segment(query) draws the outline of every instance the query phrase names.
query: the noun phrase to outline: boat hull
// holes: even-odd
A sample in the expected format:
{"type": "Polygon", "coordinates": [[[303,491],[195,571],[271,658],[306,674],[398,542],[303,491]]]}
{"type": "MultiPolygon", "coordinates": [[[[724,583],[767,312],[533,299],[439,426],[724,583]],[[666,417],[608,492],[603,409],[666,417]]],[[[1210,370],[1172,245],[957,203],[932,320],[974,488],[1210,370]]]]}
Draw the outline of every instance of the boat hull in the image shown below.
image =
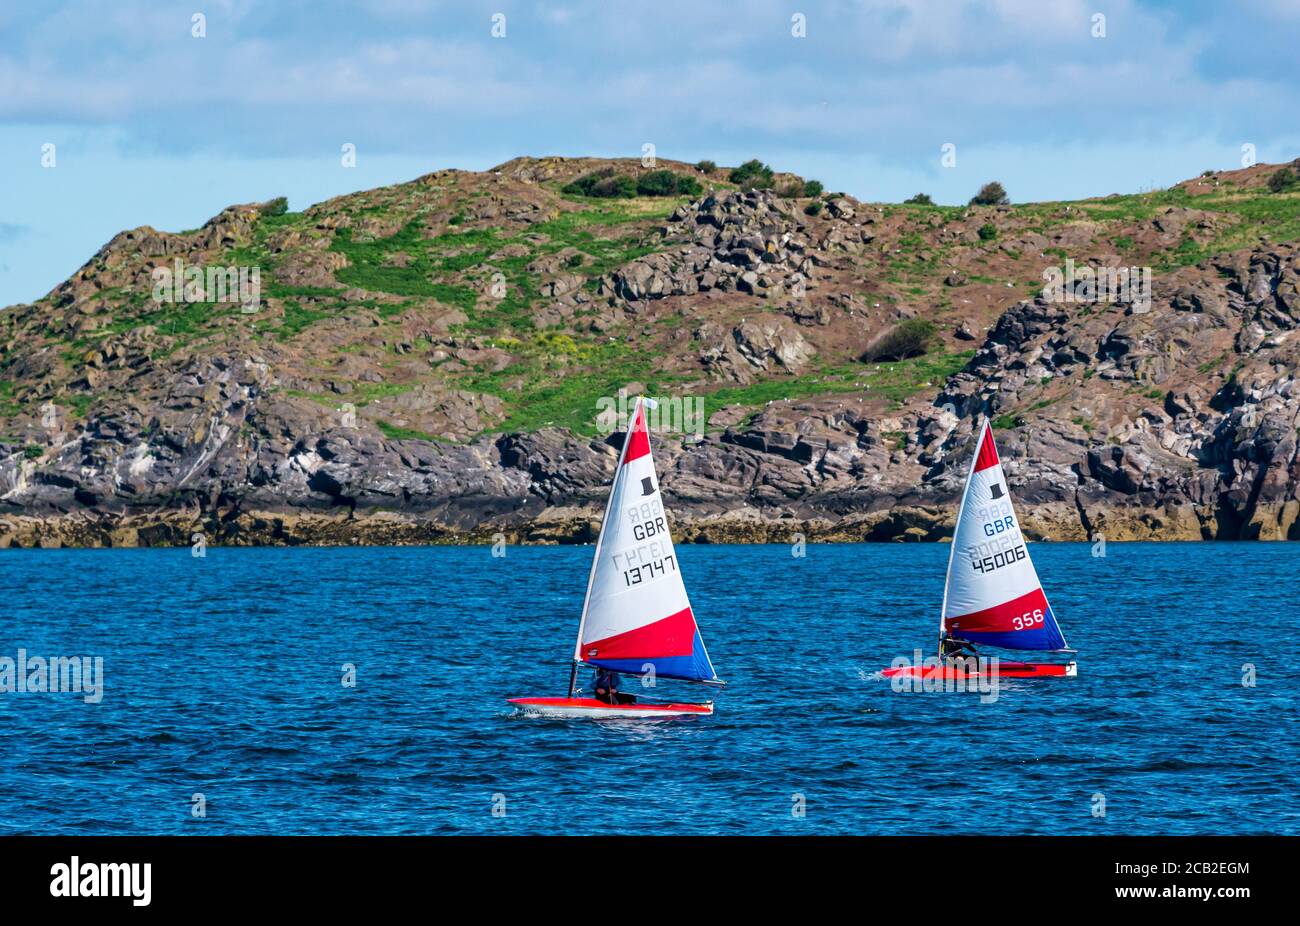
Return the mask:
{"type": "Polygon", "coordinates": [[[711,715],[713,711],[712,701],[701,704],[683,703],[661,703],[610,704],[591,698],[576,698],[537,697],[507,699],[509,703],[528,713],[547,717],[570,718],[595,717],[624,718],[649,718],[700,715],[711,715]]]}
{"type": "MultiPolygon", "coordinates": [[[[999,662],[995,673],[978,671],[968,672],[963,668],[948,665],[938,666],[933,665],[911,666],[885,669],[882,673],[884,677],[890,678],[902,676],[924,679],[938,677],[955,680],[985,677],[995,674],[1000,678],[1024,678],[1077,677],[1077,663],[1072,661],[1067,663],[1045,663],[999,662]]],[[[988,665],[987,669],[993,669],[992,665],[988,665]]]]}

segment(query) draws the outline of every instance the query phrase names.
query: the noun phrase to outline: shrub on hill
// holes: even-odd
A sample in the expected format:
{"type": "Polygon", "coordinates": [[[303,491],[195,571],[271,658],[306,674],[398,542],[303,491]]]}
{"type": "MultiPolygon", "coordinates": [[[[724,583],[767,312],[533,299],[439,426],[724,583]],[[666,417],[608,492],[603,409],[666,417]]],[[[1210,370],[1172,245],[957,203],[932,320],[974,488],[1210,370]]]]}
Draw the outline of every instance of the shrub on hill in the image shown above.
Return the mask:
{"type": "Polygon", "coordinates": [[[699,196],[702,192],[702,186],[695,178],[677,174],[669,170],[663,169],[644,174],[638,178],[636,185],[636,194],[644,196],[699,196]]]}
{"type": "Polygon", "coordinates": [[[1000,182],[994,181],[985,184],[970,201],[970,205],[1002,205],[1009,204],[1009,197],[1000,182]]]}
{"type": "Polygon", "coordinates": [[[871,345],[861,358],[865,362],[878,362],[897,361],[924,355],[929,349],[935,334],[935,329],[932,323],[923,319],[908,319],[897,325],[871,345]]]}
{"type": "Polygon", "coordinates": [[[569,195],[578,195],[597,198],[631,198],[637,196],[676,196],[683,195],[696,196],[702,193],[703,189],[699,182],[692,177],[679,175],[667,170],[651,171],[634,180],[631,176],[615,174],[612,168],[605,168],[579,178],[564,186],[562,192],[569,195]]]}
{"type": "Polygon", "coordinates": [[[933,205],[933,201],[929,195],[925,193],[918,193],[904,201],[905,204],[922,205],[933,205]]]}
{"type": "Polygon", "coordinates": [[[576,179],[562,188],[564,194],[603,198],[633,198],[636,194],[636,184],[629,176],[615,175],[613,168],[605,168],[576,179]]]}
{"type": "Polygon", "coordinates": [[[1282,167],[1271,175],[1268,182],[1268,187],[1271,192],[1276,193],[1286,192],[1296,186],[1297,180],[1296,174],[1289,167],[1282,167]]]}
{"type": "Polygon", "coordinates": [[[751,159],[730,172],[729,180],[744,189],[767,189],[773,187],[774,177],[774,172],[771,167],[756,159],[751,159]]]}
{"type": "Polygon", "coordinates": [[[708,174],[713,174],[717,169],[717,165],[715,161],[705,159],[696,163],[696,168],[702,172],[708,174]]]}
{"type": "Polygon", "coordinates": [[[286,197],[280,196],[268,201],[261,206],[259,211],[262,216],[280,216],[286,214],[288,210],[288,201],[286,197]]]}

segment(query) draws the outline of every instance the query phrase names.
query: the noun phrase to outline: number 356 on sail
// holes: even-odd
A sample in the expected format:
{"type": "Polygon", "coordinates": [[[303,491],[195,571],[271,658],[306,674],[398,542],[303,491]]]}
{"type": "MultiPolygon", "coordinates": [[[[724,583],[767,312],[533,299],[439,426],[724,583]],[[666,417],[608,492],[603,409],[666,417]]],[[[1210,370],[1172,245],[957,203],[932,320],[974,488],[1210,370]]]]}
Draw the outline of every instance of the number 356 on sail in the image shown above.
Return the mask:
{"type": "Polygon", "coordinates": [[[1015,630],[1021,630],[1030,629],[1036,626],[1042,626],[1044,622],[1044,613],[1042,609],[1035,609],[1032,611],[1013,618],[1012,623],[1015,630]]]}

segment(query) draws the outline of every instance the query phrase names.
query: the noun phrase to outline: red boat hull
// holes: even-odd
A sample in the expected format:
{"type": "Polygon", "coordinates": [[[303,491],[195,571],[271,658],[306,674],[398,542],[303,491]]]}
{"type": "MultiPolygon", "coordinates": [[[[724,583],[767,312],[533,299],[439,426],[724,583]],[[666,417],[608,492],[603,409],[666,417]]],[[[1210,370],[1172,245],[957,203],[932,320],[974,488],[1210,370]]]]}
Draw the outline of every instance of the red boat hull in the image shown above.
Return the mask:
{"type": "Polygon", "coordinates": [[[701,704],[685,703],[654,703],[610,704],[591,698],[536,697],[507,699],[509,703],[526,712],[543,716],[572,718],[581,717],[613,717],[638,718],[671,717],[693,715],[711,715],[713,711],[712,701],[701,704]]]}
{"type": "Polygon", "coordinates": [[[911,666],[884,669],[882,673],[884,677],[890,678],[902,676],[924,679],[938,677],[955,680],[986,677],[995,674],[1000,678],[1026,678],[1071,677],[1077,676],[1077,665],[1074,661],[1067,663],[1045,663],[999,662],[994,673],[992,664],[987,665],[988,672],[968,672],[963,668],[947,665],[939,666],[933,665],[911,666]]]}

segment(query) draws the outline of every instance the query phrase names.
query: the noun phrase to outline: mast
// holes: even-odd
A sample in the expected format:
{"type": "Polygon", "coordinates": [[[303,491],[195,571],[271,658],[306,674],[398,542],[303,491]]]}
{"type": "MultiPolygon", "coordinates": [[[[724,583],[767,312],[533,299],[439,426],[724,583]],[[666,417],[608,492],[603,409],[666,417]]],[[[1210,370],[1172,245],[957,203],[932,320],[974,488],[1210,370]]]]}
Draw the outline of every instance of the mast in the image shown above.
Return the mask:
{"type": "Polygon", "coordinates": [[[952,567],[957,545],[956,540],[957,530],[961,523],[961,517],[965,507],[971,483],[971,479],[977,461],[987,425],[987,416],[983,416],[976,437],[974,452],[971,456],[962,496],[954,524],[953,540],[950,546],[950,554],[945,579],[939,631],[939,656],[942,657],[942,642],[945,632],[945,618],[949,587],[951,581],[952,567]]]}
{"type": "Polygon", "coordinates": [[[583,661],[581,653],[582,640],[590,602],[590,597],[605,531],[609,519],[614,497],[614,486],[621,477],[624,460],[630,441],[632,430],[635,426],[643,404],[642,397],[638,396],[628,422],[623,446],[619,454],[616,467],[593,556],[574,650],[569,687],[569,697],[573,698],[576,692],[576,680],[578,665],[583,661]]]}

